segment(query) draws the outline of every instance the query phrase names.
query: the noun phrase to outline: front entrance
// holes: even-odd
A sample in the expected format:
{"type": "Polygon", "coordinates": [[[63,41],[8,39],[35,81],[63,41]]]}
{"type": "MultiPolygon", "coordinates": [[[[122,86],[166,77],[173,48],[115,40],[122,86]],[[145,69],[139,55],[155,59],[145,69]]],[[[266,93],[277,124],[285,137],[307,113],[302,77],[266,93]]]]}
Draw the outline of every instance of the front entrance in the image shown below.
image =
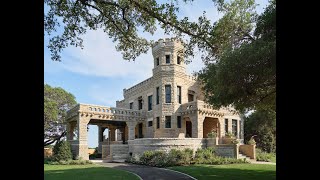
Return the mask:
{"type": "Polygon", "coordinates": [[[192,122],[190,121],[186,121],[186,138],[191,138],[192,136],[192,122]]]}

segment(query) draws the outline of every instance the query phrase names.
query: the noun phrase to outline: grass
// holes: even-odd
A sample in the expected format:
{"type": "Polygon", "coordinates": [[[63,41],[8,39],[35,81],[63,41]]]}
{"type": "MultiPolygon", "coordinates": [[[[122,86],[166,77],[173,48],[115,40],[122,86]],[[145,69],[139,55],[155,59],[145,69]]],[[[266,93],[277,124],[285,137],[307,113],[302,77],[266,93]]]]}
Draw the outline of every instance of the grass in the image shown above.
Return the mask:
{"type": "Polygon", "coordinates": [[[271,158],[271,162],[276,163],[276,156],[274,156],[271,158]]]}
{"type": "Polygon", "coordinates": [[[204,165],[184,166],[180,166],[172,167],[168,168],[170,169],[182,172],[190,175],[193,177],[197,178],[199,180],[206,180],[213,179],[217,180],[226,179],[243,179],[248,180],[252,179],[267,180],[276,179],[276,166],[274,165],[258,164],[231,164],[227,165],[204,165]]]}
{"type": "Polygon", "coordinates": [[[89,180],[87,179],[94,180],[104,180],[106,179],[111,180],[115,179],[124,180],[139,180],[139,178],[135,175],[131,173],[124,171],[116,169],[109,168],[93,164],[85,165],[52,165],[44,164],[44,179],[47,180],[89,180]]]}

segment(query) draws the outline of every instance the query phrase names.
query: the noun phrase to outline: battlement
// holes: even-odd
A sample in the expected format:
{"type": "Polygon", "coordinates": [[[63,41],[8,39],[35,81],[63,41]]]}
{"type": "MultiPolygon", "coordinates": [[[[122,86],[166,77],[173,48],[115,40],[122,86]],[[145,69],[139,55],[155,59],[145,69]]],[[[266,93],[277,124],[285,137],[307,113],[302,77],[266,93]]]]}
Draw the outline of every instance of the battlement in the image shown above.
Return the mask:
{"type": "Polygon", "coordinates": [[[123,89],[123,93],[125,94],[126,93],[131,92],[141,87],[141,86],[145,86],[144,85],[151,82],[152,78],[153,77],[149,78],[131,87],[127,89],[123,89]]]}
{"type": "Polygon", "coordinates": [[[158,50],[158,49],[166,46],[172,46],[170,47],[178,46],[182,46],[183,48],[183,42],[180,40],[176,38],[166,38],[164,39],[160,39],[153,44],[152,47],[152,52],[154,52],[158,50]]]}

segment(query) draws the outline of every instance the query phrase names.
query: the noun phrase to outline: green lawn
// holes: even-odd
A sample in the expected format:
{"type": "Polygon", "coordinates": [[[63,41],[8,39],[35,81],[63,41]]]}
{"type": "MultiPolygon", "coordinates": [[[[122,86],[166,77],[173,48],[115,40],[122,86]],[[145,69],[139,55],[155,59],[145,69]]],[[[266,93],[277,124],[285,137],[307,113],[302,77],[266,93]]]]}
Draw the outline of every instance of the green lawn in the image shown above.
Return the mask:
{"type": "Polygon", "coordinates": [[[274,156],[271,158],[271,162],[276,163],[276,156],[274,156]]]}
{"type": "Polygon", "coordinates": [[[114,179],[131,180],[139,180],[139,178],[133,174],[125,171],[109,168],[93,164],[85,165],[52,165],[44,164],[44,179],[47,180],[106,180],[106,179],[110,180],[114,179]]]}
{"type": "Polygon", "coordinates": [[[247,180],[252,179],[257,179],[261,180],[265,179],[267,180],[276,179],[276,166],[274,165],[256,164],[232,164],[228,165],[205,165],[183,166],[172,167],[168,168],[171,169],[185,173],[190,175],[200,180],[206,180],[213,179],[217,180],[222,179],[243,179],[247,180]]]}

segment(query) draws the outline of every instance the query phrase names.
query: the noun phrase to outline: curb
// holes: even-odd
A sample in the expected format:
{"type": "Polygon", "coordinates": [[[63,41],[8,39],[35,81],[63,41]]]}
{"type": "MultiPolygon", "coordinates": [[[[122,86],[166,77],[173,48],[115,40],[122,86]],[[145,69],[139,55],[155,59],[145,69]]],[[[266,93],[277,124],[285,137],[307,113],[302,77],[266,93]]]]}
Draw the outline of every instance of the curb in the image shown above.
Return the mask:
{"type": "Polygon", "coordinates": [[[191,178],[192,179],[197,180],[199,180],[187,174],[177,171],[169,169],[163,168],[158,168],[161,169],[174,172],[182,174],[191,178]]]}

